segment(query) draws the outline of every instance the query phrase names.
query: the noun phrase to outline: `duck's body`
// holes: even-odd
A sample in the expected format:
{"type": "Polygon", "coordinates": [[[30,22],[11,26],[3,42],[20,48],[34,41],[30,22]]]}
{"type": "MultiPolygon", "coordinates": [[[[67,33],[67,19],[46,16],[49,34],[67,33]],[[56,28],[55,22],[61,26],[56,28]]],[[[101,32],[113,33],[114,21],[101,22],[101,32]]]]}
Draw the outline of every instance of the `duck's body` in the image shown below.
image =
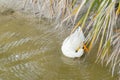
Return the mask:
{"type": "Polygon", "coordinates": [[[79,27],[76,31],[66,38],[63,43],[61,48],[64,55],[67,57],[73,58],[77,57],[81,57],[83,55],[84,51],[83,46],[84,44],[83,43],[85,39],[84,35],[81,28],[79,27]]]}

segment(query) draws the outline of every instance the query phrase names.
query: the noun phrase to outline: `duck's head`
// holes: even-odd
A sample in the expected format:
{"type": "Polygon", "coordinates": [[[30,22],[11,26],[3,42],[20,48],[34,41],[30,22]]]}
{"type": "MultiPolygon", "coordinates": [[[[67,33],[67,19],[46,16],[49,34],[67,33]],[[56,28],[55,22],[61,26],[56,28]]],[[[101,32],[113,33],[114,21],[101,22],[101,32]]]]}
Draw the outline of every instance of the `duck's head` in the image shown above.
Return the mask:
{"type": "MultiPolygon", "coordinates": [[[[82,50],[83,48],[85,52],[88,52],[89,50],[85,44],[84,43],[82,50]]],[[[76,49],[76,52],[78,52],[81,48],[80,47],[76,49]]]]}

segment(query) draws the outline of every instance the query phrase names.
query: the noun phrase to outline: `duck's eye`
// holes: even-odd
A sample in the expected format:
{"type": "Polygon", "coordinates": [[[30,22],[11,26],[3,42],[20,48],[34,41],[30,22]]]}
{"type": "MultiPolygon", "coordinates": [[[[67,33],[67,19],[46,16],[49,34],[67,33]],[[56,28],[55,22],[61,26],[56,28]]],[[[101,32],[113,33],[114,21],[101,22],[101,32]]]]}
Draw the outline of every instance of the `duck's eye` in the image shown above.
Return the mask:
{"type": "Polygon", "coordinates": [[[78,50],[75,50],[75,52],[78,52],[78,50]]]}

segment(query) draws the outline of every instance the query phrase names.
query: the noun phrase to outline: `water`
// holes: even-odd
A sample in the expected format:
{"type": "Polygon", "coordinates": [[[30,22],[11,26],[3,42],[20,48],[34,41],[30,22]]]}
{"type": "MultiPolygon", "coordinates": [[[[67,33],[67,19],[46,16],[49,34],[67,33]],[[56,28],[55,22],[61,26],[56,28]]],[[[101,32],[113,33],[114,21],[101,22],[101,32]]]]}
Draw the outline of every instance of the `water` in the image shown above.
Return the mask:
{"type": "MultiPolygon", "coordinates": [[[[99,64],[97,64],[93,63],[94,59],[91,57],[86,56],[84,57],[80,60],[70,59],[63,56],[61,50],[60,51],[61,44],[63,40],[67,34],[62,30],[56,30],[54,29],[52,24],[48,23],[46,22],[48,21],[40,21],[40,23],[37,22],[39,21],[35,21],[30,18],[30,20],[21,17],[17,17],[14,15],[9,14],[5,15],[0,14],[0,19],[0,80],[116,80],[116,78],[115,77],[111,77],[111,75],[107,68],[103,67],[99,64]]],[[[95,53],[94,51],[91,53],[95,53]]]]}

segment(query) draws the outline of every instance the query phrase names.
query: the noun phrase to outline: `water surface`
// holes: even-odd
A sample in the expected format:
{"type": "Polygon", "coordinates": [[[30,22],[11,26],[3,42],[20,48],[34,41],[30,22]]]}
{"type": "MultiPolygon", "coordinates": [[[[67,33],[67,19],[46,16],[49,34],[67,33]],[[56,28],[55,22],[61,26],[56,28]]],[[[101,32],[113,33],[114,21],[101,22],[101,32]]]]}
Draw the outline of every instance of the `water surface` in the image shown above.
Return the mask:
{"type": "MultiPolygon", "coordinates": [[[[46,21],[40,21],[38,24],[38,21],[31,20],[20,17],[17,17],[13,15],[2,15],[1,13],[0,18],[0,80],[116,80],[115,77],[111,77],[111,75],[107,68],[103,67],[98,64],[93,63],[93,59],[92,57],[88,59],[87,55],[80,60],[78,60],[70,59],[63,56],[60,47],[63,40],[67,34],[65,31],[61,30],[55,30],[54,26],[46,21]]],[[[95,53],[94,51],[91,53],[95,53]]]]}

